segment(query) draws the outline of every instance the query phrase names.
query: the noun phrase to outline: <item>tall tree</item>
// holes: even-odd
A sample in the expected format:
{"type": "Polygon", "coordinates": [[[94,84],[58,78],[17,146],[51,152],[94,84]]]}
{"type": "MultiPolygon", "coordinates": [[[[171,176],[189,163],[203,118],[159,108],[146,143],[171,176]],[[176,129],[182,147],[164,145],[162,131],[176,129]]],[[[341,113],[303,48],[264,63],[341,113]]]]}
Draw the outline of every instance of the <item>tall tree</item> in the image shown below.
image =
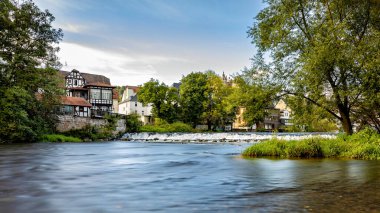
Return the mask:
{"type": "Polygon", "coordinates": [[[224,81],[222,77],[218,75],[213,71],[210,70],[205,72],[207,79],[206,90],[205,95],[207,98],[204,103],[204,110],[202,114],[202,118],[208,126],[208,130],[212,130],[212,126],[214,129],[219,126],[224,126],[229,123],[231,123],[235,117],[236,111],[236,106],[232,105],[230,101],[229,97],[232,93],[232,89],[231,85],[224,81]]]}
{"type": "Polygon", "coordinates": [[[265,117],[269,116],[269,110],[273,108],[276,97],[278,91],[278,87],[274,86],[269,86],[262,83],[254,77],[253,73],[246,70],[243,74],[235,78],[235,83],[234,92],[231,97],[231,101],[240,107],[242,107],[245,109],[243,115],[244,121],[250,126],[254,125],[264,121],[265,117]]]}
{"type": "Polygon", "coordinates": [[[198,124],[200,124],[202,120],[202,114],[204,111],[205,103],[208,99],[207,90],[207,74],[200,72],[194,72],[189,74],[181,79],[180,94],[180,103],[182,111],[182,117],[183,121],[190,124],[194,127],[198,124]]]}
{"type": "Polygon", "coordinates": [[[163,83],[161,83],[157,80],[152,79],[144,84],[138,92],[138,100],[144,104],[152,104],[153,109],[152,110],[153,116],[167,121],[167,122],[171,123],[177,120],[179,112],[178,101],[179,103],[178,91],[176,88],[167,86],[163,83]]]}
{"type": "Polygon", "coordinates": [[[58,98],[59,90],[57,86],[56,69],[60,65],[55,54],[59,49],[55,46],[61,39],[63,35],[61,30],[52,28],[51,24],[54,20],[54,16],[47,11],[42,11],[31,1],[22,1],[21,3],[11,0],[2,0],[0,3],[0,127],[0,142],[29,142],[36,141],[41,134],[54,127],[54,120],[52,116],[52,107],[59,102],[58,98]]]}
{"type": "MultiPolygon", "coordinates": [[[[378,98],[374,91],[367,94],[366,84],[374,85],[372,77],[378,80],[380,63],[379,59],[380,51],[380,5],[378,1],[362,0],[265,0],[268,6],[257,15],[257,20],[249,31],[249,35],[253,37],[253,43],[260,49],[260,54],[269,53],[273,60],[270,64],[266,64],[272,79],[283,86],[283,92],[303,98],[324,109],[338,120],[347,134],[352,134],[353,113],[360,110],[369,98],[378,98]]],[[[374,113],[378,115],[378,110],[374,113]]]]}

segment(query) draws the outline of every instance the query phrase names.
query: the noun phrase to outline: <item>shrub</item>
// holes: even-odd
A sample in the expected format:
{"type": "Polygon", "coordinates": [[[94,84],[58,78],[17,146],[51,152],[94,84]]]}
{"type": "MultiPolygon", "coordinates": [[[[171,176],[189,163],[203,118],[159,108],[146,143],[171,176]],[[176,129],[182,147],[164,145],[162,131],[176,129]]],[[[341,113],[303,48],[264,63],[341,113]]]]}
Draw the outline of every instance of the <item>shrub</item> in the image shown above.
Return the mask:
{"type": "Polygon", "coordinates": [[[155,132],[159,133],[172,132],[195,132],[195,130],[189,125],[181,122],[177,122],[170,124],[164,122],[160,122],[158,125],[157,123],[154,125],[146,125],[141,127],[140,130],[142,132],[155,132]]]}
{"type": "Polygon", "coordinates": [[[344,135],[339,135],[334,139],[326,139],[318,137],[296,141],[295,140],[289,141],[273,139],[255,144],[248,148],[243,152],[243,156],[252,157],[270,156],[288,158],[314,158],[318,157],[339,158],[364,159],[375,160],[375,159],[380,160],[380,135],[373,131],[366,129],[350,136],[344,135]]]}
{"type": "Polygon", "coordinates": [[[142,125],[142,122],[141,122],[138,114],[131,114],[126,116],[126,132],[138,132],[140,129],[142,125]]]}
{"type": "Polygon", "coordinates": [[[80,138],[68,136],[57,134],[50,134],[48,135],[43,135],[40,139],[41,142],[82,142],[82,140],[80,138]]]}

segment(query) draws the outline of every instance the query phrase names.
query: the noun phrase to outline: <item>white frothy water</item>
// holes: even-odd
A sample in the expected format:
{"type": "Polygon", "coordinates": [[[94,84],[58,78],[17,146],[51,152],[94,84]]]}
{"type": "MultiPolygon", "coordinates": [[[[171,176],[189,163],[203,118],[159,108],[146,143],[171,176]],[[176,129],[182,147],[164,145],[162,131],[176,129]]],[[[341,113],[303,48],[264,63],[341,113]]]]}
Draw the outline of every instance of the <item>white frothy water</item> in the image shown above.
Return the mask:
{"type": "Polygon", "coordinates": [[[331,138],[335,138],[337,134],[331,133],[259,133],[255,132],[249,133],[244,132],[244,133],[231,132],[221,133],[148,133],[127,133],[121,138],[125,140],[136,141],[146,141],[169,142],[255,142],[275,138],[287,140],[299,140],[314,137],[331,138]]]}

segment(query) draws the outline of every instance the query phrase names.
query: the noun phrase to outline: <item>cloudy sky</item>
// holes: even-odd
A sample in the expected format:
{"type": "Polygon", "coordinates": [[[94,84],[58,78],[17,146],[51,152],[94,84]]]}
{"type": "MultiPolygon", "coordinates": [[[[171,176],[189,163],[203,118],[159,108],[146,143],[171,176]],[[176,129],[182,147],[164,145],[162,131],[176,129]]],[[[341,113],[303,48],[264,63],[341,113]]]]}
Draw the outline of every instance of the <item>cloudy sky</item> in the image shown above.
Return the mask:
{"type": "Polygon", "coordinates": [[[139,85],[153,78],[163,81],[167,84],[179,81],[182,76],[194,71],[203,71],[211,69],[220,74],[224,71],[227,75],[239,72],[242,68],[251,64],[249,59],[254,55],[255,49],[247,35],[248,27],[252,25],[255,16],[264,6],[261,0],[33,0],[42,9],[48,9],[56,18],[53,27],[63,29],[64,37],[60,45],[61,50],[58,54],[63,65],[63,70],[71,71],[75,67],[78,71],[104,75],[110,78],[113,85],[139,85]]]}

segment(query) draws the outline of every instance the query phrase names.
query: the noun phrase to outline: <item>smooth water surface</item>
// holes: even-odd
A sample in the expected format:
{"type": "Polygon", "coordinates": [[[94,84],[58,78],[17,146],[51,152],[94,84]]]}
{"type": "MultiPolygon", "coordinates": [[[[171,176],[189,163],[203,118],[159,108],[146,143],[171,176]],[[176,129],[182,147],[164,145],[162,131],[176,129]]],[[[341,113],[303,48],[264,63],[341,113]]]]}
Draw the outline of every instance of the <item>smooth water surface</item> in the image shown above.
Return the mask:
{"type": "Polygon", "coordinates": [[[297,160],[243,159],[238,155],[248,145],[216,144],[192,144],[104,142],[102,143],[82,143],[7,145],[0,145],[0,212],[153,212],[360,212],[365,211],[376,212],[380,211],[380,161],[340,160],[297,160]]]}

